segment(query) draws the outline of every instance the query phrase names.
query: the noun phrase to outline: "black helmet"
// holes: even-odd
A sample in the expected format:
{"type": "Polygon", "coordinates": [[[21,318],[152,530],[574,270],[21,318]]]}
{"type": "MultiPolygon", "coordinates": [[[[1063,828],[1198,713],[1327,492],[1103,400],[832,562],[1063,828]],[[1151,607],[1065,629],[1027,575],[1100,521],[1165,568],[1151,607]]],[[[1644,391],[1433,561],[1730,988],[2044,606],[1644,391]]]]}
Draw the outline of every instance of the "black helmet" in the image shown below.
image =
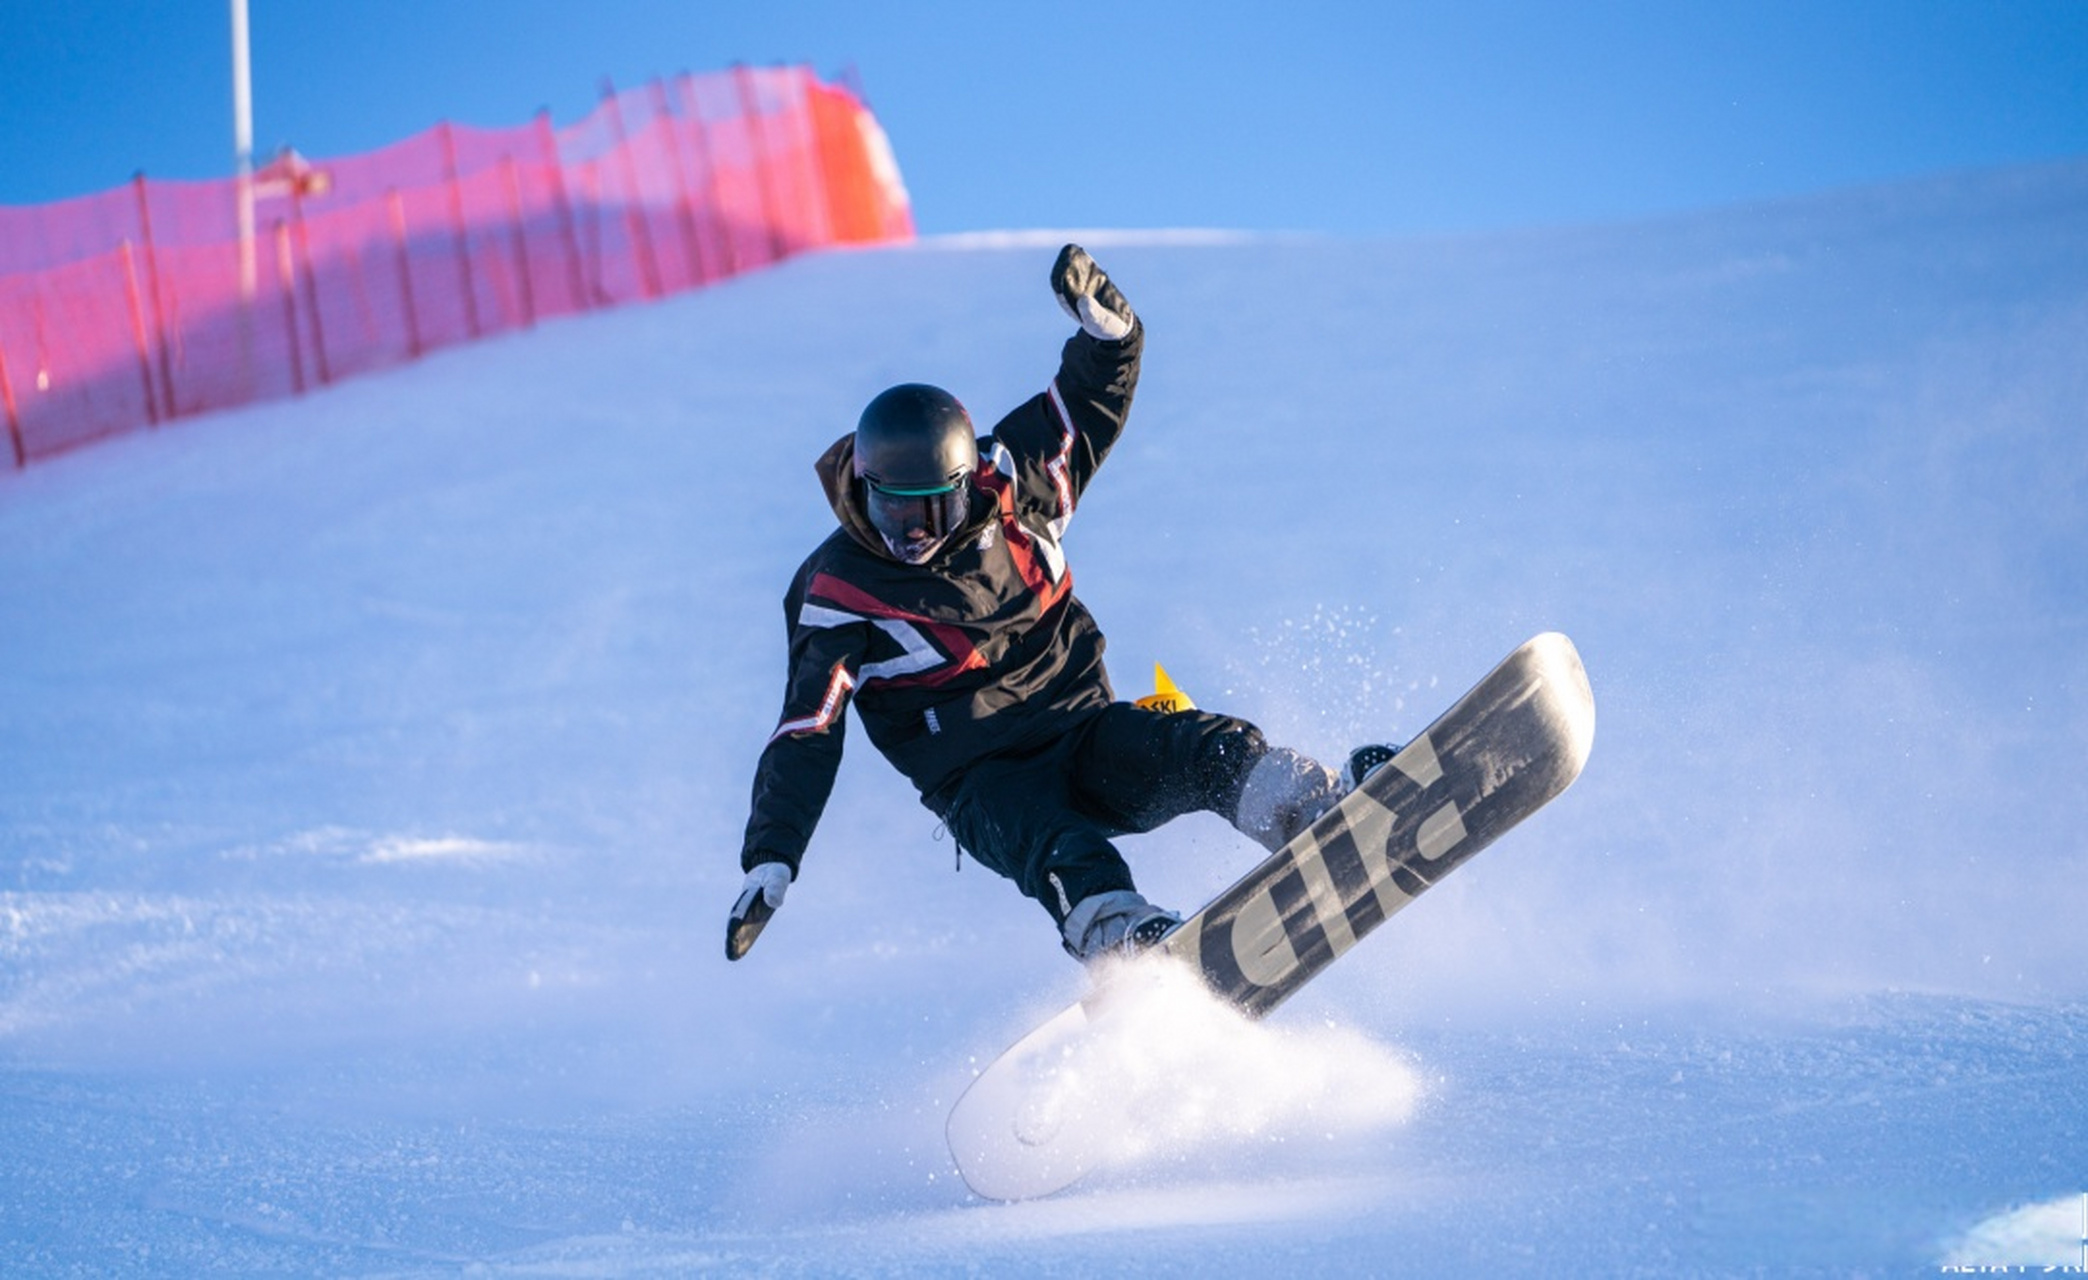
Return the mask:
{"type": "Polygon", "coordinates": [[[863,484],[863,507],[871,523],[897,558],[912,563],[925,562],[964,521],[969,511],[972,477],[980,462],[972,420],[961,404],[945,390],[924,384],[901,384],[879,394],[864,408],[854,436],[854,471],[863,484]]]}

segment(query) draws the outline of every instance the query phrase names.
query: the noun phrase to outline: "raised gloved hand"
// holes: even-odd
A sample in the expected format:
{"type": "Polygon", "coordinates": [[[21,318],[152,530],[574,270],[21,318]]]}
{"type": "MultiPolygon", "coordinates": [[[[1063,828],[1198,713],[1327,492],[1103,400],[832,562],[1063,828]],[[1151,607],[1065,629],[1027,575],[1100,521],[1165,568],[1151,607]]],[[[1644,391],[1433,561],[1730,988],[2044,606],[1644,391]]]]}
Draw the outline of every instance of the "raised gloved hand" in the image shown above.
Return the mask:
{"type": "Polygon", "coordinates": [[[1113,341],[1122,339],[1132,330],[1136,317],[1121,292],[1081,246],[1068,243],[1061,251],[1052,269],[1052,287],[1062,307],[1094,338],[1113,341]]]}
{"type": "Polygon", "coordinates": [[[772,861],[758,864],[747,873],[742,891],[731,912],[728,922],[726,953],[728,960],[737,960],[747,953],[777,908],[782,905],[792,877],[788,865],[772,861]]]}

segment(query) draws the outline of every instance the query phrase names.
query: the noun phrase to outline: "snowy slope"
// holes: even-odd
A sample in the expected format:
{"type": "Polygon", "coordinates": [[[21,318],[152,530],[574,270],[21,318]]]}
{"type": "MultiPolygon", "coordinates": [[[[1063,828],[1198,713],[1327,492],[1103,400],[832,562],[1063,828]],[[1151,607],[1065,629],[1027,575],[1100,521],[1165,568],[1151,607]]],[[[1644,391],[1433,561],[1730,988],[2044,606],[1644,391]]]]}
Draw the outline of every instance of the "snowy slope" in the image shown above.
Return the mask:
{"type": "MultiPolygon", "coordinates": [[[[1058,235],[984,236],[805,259],[707,292],[521,334],[292,402],[180,424],[0,479],[0,1144],[0,1268],[12,1273],[794,1273],[1918,1270],[1949,1261],[2083,1261],[2066,1225],[2088,1182],[2088,849],[2078,774],[2088,730],[2077,656],[2088,611],[2088,163],[1967,176],[1627,226],[1387,242],[1087,234],[1152,331],[1138,407],[1068,539],[1081,594],[1109,631],[1119,689],[1135,695],[1158,660],[1197,698],[1315,753],[1418,729],[1517,641],[1555,627],[1579,642],[1601,705],[1594,760],[1572,792],[1338,965],[1268,1025],[1207,1046],[1216,1061],[1269,1063],[1282,1089],[1228,1079],[1219,1102],[1254,1133],[1206,1132],[1046,1203],[1002,1208],[968,1198],[941,1149],[941,1116],[975,1064],[1080,988],[1042,913],[953,851],[859,734],[791,902],[744,964],[719,955],[750,771],[781,694],[781,589],[829,522],[809,462],[884,384],[938,380],[986,417],[1043,385],[1065,327],[1043,281],[1058,235]]],[[[1209,818],[1128,843],[1149,895],[1188,908],[1248,865],[1243,841],[1209,818]]]]}

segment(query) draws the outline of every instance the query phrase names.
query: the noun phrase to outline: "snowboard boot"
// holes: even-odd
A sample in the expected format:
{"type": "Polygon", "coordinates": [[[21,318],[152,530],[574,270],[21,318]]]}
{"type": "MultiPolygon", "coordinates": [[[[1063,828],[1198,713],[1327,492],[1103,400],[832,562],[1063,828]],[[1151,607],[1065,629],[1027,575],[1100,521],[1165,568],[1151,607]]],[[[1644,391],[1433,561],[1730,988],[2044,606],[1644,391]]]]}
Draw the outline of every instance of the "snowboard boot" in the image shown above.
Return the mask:
{"type": "Polygon", "coordinates": [[[1345,793],[1337,774],[1291,748],[1272,747],[1252,766],[1243,782],[1231,819],[1233,826],[1272,853],[1278,851],[1336,804],[1345,793]]]}
{"type": "Polygon", "coordinates": [[[1134,890],[1116,890],[1090,895],[1076,904],[1061,926],[1064,950],[1087,965],[1107,957],[1127,958],[1154,946],[1183,921],[1180,915],[1154,906],[1134,890]]]}
{"type": "Polygon", "coordinates": [[[1368,743],[1357,747],[1349,755],[1340,773],[1341,794],[1345,796],[1353,792],[1372,774],[1392,759],[1401,748],[1387,744],[1368,743]]]}
{"type": "Polygon", "coordinates": [[[1126,935],[1123,946],[1130,954],[1136,954],[1156,946],[1184,922],[1177,913],[1163,910],[1157,911],[1132,927],[1126,935]]]}
{"type": "Polygon", "coordinates": [[[1236,828],[1273,853],[1280,850],[1398,754],[1399,748],[1389,744],[1365,744],[1352,751],[1338,774],[1287,748],[1272,748],[1249,770],[1231,820],[1236,828]]]}

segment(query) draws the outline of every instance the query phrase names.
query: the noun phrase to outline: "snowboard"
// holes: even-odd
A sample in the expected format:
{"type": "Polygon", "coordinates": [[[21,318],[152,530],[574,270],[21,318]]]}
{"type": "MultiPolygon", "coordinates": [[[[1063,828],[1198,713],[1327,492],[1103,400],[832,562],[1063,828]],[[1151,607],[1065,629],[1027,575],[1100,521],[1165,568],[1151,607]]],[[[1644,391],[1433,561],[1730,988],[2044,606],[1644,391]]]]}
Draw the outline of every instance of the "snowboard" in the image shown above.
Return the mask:
{"type": "MultiPolygon", "coordinates": [[[[1580,773],[1593,741],[1594,703],[1583,665],[1570,639],[1553,631],[1524,643],[1334,809],[1187,919],[1155,949],[1198,974],[1210,989],[1250,1018],[1266,1016],[1371,931],[1568,787],[1580,773]]],[[[987,1199],[1016,1200],[1050,1194],[1076,1182],[1104,1156],[1110,1135],[1096,1130],[1107,1122],[1107,1056],[1087,1052],[1110,1020],[1112,987],[1108,981],[1022,1039],[979,1073],[955,1104],[946,1128],[951,1154],[968,1187],[987,1199]]]]}

